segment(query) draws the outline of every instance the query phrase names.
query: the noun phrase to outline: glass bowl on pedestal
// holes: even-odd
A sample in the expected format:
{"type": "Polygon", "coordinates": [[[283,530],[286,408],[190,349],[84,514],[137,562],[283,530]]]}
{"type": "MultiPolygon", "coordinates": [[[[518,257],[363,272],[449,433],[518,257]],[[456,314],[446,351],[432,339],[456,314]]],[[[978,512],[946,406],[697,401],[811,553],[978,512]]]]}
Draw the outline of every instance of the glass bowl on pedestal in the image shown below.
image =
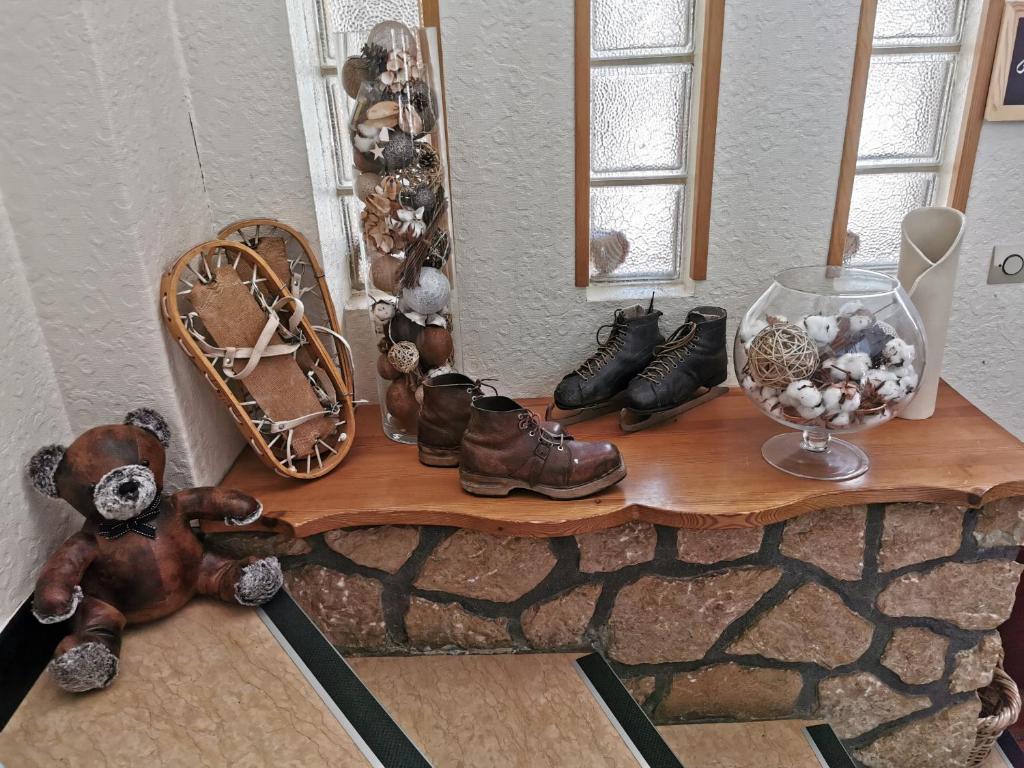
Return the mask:
{"type": "Polygon", "coordinates": [[[744,316],[734,342],[734,365],[741,387],[764,414],[797,432],[773,436],[761,447],[767,463],[790,474],[810,479],[841,480],[853,479],[867,471],[870,461],[862,449],[834,436],[871,428],[891,420],[913,397],[925,365],[925,340],[920,316],[897,280],[880,273],[857,268],[816,266],[784,269],[744,316]]]}

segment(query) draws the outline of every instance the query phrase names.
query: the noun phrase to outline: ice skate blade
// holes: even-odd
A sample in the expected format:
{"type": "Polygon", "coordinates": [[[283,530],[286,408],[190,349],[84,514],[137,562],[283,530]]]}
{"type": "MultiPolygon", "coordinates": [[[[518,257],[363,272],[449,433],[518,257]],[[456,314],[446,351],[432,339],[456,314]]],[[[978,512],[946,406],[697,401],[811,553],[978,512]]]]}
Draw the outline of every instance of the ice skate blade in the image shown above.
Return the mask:
{"type": "Polygon", "coordinates": [[[625,408],[620,411],[620,428],[626,432],[634,432],[649,428],[672,421],[683,413],[727,393],[729,387],[721,386],[708,388],[701,394],[695,396],[672,408],[666,410],[648,413],[638,412],[625,408]]]}
{"type": "Polygon", "coordinates": [[[626,476],[626,467],[623,463],[604,475],[586,483],[571,487],[558,487],[541,484],[532,485],[526,482],[509,478],[492,477],[460,470],[460,484],[465,491],[473,495],[484,496],[505,496],[517,489],[527,490],[557,500],[574,500],[594,494],[616,484],[626,476]]]}
{"type": "Polygon", "coordinates": [[[621,409],[623,400],[621,396],[617,397],[603,403],[576,409],[561,409],[553,402],[546,407],[545,414],[545,420],[557,423],[564,427],[599,417],[621,409]]]}

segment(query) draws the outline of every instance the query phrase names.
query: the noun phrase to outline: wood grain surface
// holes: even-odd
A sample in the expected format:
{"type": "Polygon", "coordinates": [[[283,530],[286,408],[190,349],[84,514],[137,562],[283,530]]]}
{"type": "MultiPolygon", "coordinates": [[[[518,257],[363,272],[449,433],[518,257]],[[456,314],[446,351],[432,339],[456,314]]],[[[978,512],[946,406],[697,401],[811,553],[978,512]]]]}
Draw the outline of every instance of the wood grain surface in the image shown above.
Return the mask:
{"type": "MultiPolygon", "coordinates": [[[[895,421],[848,437],[867,452],[873,464],[865,476],[839,483],[798,479],[770,467],[760,456],[762,442],[786,429],[767,418],[737,389],[686,414],[672,424],[628,435],[620,432],[615,414],[569,428],[578,439],[608,439],[619,445],[629,473],[620,484],[597,495],[576,501],[553,501],[524,492],[497,499],[478,498],[461,491],[457,470],[430,468],[418,464],[415,447],[395,444],[382,435],[377,408],[368,405],[358,410],[358,439],[344,465],[320,480],[298,482],[276,476],[246,450],[222,482],[259,498],[265,506],[263,527],[303,537],[335,528],[380,524],[434,524],[473,528],[494,533],[540,536],[568,535],[602,529],[635,519],[686,528],[730,528],[763,525],[824,508],[848,504],[911,501],[953,502],[975,506],[1003,497],[1024,494],[1024,445],[943,382],[935,416],[925,421],[895,421]]],[[[533,401],[531,407],[542,412],[543,402],[533,401]]],[[[209,530],[224,530],[211,523],[209,530]]]]}

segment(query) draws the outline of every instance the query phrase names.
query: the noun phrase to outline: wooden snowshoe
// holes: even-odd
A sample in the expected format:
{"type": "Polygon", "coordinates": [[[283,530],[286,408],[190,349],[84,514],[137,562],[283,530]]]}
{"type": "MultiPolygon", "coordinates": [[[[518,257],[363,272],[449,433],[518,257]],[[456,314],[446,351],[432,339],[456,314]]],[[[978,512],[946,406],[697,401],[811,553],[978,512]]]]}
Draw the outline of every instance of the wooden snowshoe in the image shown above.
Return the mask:
{"type": "MultiPolygon", "coordinates": [[[[265,464],[286,477],[310,479],[322,476],[340,464],[353,443],[355,426],[351,365],[345,366],[347,346],[342,339],[331,352],[318,337],[318,332],[329,333],[336,341],[340,336],[333,327],[315,325],[307,316],[305,304],[313,291],[294,296],[284,279],[257,252],[238,241],[214,240],[196,246],[184,254],[163,277],[161,284],[161,311],[171,333],[227,407],[252,448],[265,464]]],[[[329,323],[333,309],[325,292],[323,308],[329,323]]],[[[291,285],[305,287],[294,279],[297,269],[290,267],[291,285]]],[[[280,254],[268,253],[273,261],[280,254]]]]}

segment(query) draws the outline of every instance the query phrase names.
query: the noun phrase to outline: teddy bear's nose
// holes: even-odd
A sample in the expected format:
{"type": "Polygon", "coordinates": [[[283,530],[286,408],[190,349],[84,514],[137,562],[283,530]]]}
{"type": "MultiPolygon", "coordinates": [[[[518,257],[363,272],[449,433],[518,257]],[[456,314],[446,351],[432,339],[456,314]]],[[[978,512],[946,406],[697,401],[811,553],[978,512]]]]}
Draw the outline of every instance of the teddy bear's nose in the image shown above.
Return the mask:
{"type": "Polygon", "coordinates": [[[130,480],[122,483],[118,486],[118,492],[120,496],[125,497],[134,495],[138,492],[139,486],[135,480],[130,480]]]}

